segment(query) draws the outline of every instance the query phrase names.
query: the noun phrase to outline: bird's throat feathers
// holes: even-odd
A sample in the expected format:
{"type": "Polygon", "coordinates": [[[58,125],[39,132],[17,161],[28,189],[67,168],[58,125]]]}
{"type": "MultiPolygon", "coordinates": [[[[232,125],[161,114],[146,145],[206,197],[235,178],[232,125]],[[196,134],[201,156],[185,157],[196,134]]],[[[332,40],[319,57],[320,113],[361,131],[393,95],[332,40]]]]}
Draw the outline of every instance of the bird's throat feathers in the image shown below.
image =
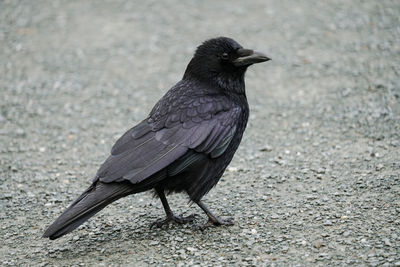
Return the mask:
{"type": "Polygon", "coordinates": [[[219,87],[226,91],[242,95],[245,95],[245,87],[244,72],[242,73],[232,73],[226,74],[222,73],[216,74],[216,75],[213,79],[215,80],[219,87]]]}

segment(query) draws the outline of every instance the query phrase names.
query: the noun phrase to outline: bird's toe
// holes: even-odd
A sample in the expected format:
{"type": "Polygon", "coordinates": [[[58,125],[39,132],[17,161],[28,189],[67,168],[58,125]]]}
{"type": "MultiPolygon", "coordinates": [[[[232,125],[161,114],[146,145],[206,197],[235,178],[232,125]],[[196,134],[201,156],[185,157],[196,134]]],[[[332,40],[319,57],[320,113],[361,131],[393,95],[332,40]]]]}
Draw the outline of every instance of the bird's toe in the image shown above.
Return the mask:
{"type": "Polygon", "coordinates": [[[172,220],[177,223],[183,224],[186,223],[191,222],[199,215],[197,214],[192,214],[188,216],[181,216],[183,215],[177,216],[173,216],[172,220]]]}
{"type": "Polygon", "coordinates": [[[161,220],[158,220],[154,222],[150,225],[150,229],[154,228],[155,227],[159,228],[172,222],[180,224],[184,224],[190,222],[191,222],[196,218],[197,214],[192,214],[188,216],[179,216],[173,215],[161,220]]]}
{"type": "Polygon", "coordinates": [[[216,217],[212,217],[214,218],[209,218],[209,220],[205,224],[200,226],[199,228],[200,230],[204,230],[210,227],[222,226],[222,225],[226,226],[230,226],[234,225],[234,219],[231,217],[224,218],[216,217]]]}
{"type": "Polygon", "coordinates": [[[163,226],[163,225],[167,225],[169,223],[170,219],[168,218],[164,219],[161,219],[156,221],[152,223],[151,222],[150,229],[153,229],[154,227],[159,228],[163,226]]]}

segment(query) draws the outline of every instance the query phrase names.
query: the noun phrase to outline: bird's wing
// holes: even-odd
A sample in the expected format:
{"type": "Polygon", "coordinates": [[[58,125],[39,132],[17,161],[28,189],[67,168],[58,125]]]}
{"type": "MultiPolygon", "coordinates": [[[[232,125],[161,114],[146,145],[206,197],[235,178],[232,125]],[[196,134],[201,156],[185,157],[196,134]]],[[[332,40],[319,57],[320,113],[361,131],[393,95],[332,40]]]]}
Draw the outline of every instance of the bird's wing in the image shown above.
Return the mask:
{"type": "Polygon", "coordinates": [[[236,124],[242,110],[225,97],[219,96],[201,96],[181,99],[174,109],[171,104],[164,107],[166,101],[160,101],[154,109],[148,118],[126,132],[113,146],[110,157],[106,160],[97,172],[96,178],[103,182],[116,182],[127,180],[134,184],[142,181],[168,166],[168,175],[174,175],[180,172],[204,155],[214,159],[224,153],[236,131],[236,124]],[[178,164],[171,164],[181,158],[178,164]]]}

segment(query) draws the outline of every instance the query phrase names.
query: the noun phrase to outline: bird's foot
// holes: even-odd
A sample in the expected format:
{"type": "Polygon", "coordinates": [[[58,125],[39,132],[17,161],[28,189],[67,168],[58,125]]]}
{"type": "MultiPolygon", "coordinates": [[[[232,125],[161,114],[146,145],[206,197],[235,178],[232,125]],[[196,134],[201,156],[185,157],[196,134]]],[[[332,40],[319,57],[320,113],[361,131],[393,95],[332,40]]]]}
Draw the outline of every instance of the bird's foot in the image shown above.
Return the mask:
{"type": "Polygon", "coordinates": [[[220,226],[222,225],[226,226],[230,226],[234,225],[234,220],[232,217],[228,217],[224,219],[216,216],[212,216],[214,217],[209,217],[209,219],[207,223],[199,227],[201,229],[199,230],[204,230],[210,227],[220,226]]]}
{"type": "Polygon", "coordinates": [[[184,224],[190,222],[192,222],[195,218],[195,217],[199,215],[195,214],[192,214],[190,215],[185,217],[183,216],[177,216],[175,215],[167,216],[167,218],[160,220],[158,220],[154,222],[150,225],[150,229],[152,229],[154,227],[160,228],[161,227],[164,225],[167,225],[172,222],[180,224],[184,224]]]}

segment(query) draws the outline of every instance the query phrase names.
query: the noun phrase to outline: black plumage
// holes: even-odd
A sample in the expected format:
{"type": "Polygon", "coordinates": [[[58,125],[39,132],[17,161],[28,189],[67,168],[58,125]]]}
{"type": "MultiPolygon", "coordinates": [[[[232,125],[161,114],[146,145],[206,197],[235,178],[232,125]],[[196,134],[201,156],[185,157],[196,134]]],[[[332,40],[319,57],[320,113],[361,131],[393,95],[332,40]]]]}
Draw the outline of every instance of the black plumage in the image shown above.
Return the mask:
{"type": "Polygon", "coordinates": [[[46,231],[43,236],[55,239],[73,230],[107,205],[120,198],[131,194],[154,189],[160,198],[167,215],[166,219],[152,224],[159,226],[170,221],[182,223],[193,220],[193,216],[180,217],[173,214],[165,197],[165,192],[186,192],[192,202],[197,203],[209,217],[209,225],[233,224],[231,220],[224,220],[211,213],[200,200],[219,180],[232,158],[239,145],[248,120],[249,109],[245,93],[244,75],[248,66],[252,64],[269,60],[267,56],[249,49],[244,49],[234,40],[224,37],[207,40],[198,47],[185,72],[183,79],[168,91],[154,107],[147,118],[125,133],[112,148],[111,154],[98,170],[90,186],[46,231]]]}

